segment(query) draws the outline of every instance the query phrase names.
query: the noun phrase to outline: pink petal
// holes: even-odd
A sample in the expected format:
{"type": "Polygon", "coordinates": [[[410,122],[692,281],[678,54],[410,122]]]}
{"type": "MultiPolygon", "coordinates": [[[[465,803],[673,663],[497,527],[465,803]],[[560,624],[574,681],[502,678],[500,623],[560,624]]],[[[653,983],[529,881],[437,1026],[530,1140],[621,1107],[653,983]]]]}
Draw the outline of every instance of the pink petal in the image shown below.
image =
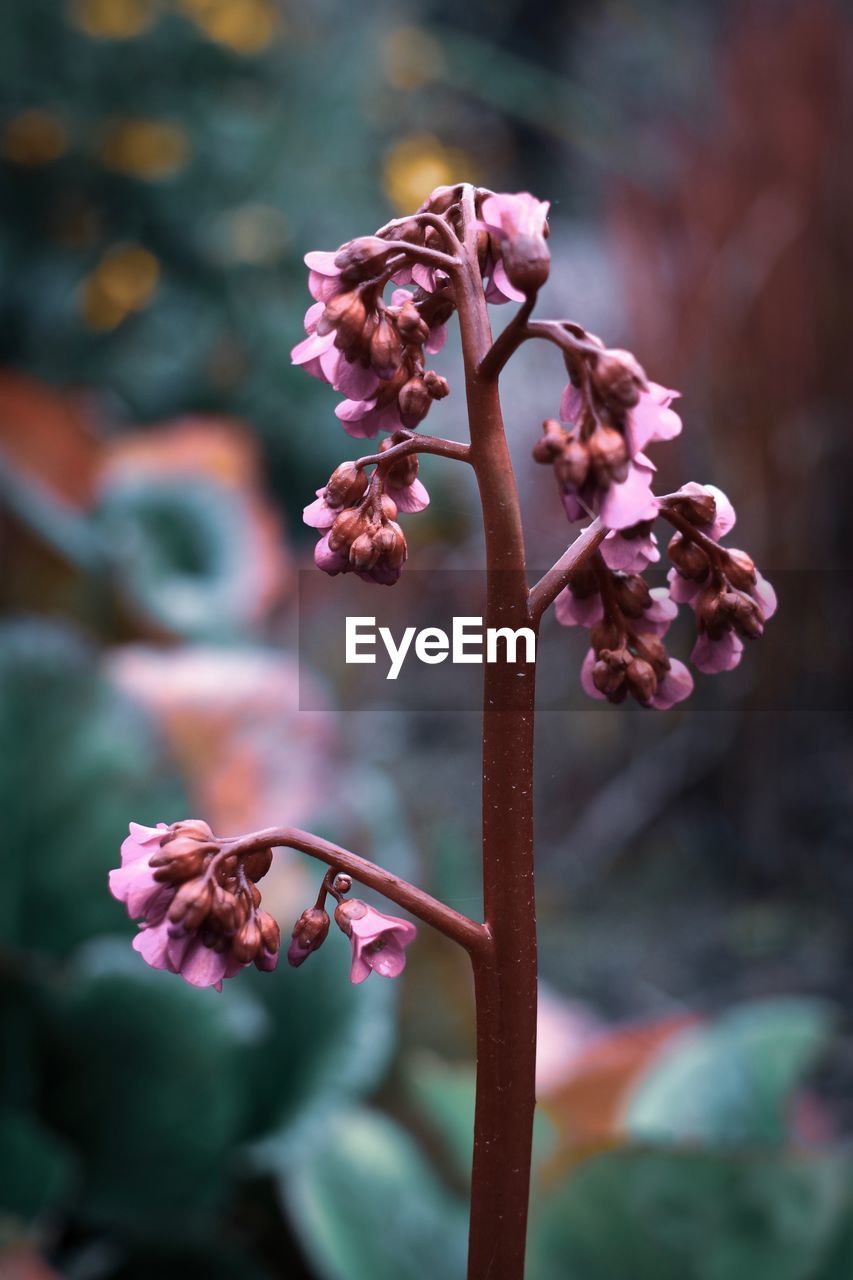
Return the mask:
{"type": "Polygon", "coordinates": [[[167,925],[163,923],[155,927],[141,929],[133,939],[132,946],[152,968],[164,970],[168,968],[168,953],[169,938],[167,925]]]}
{"type": "Polygon", "coordinates": [[[328,507],[324,497],[325,489],[318,491],[317,499],[303,508],[303,521],[311,527],[319,529],[327,529],[331,527],[341,510],[328,507]]]}
{"type": "Polygon", "coordinates": [[[569,382],[565,387],[561,396],[559,414],[562,421],[575,424],[583,406],[583,396],[581,390],[569,382]]]}
{"type": "Polygon", "coordinates": [[[677,659],[672,659],[669,670],[665,674],[660,682],[656,693],[650,704],[654,709],[666,710],[687,698],[693,690],[694,684],[692,676],[686,666],[677,659]]]}
{"type": "Polygon", "coordinates": [[[756,581],[750,593],[759,605],[765,621],[769,620],[775,614],[778,603],[777,596],[774,587],[758,572],[756,581]]]}
{"type": "Polygon", "coordinates": [[[227,966],[226,954],[205,946],[196,938],[191,941],[185,952],[179,971],[182,977],[191,985],[202,988],[216,985],[224,978],[227,966]]]}
{"type": "Polygon", "coordinates": [[[426,352],[430,354],[438,354],[443,348],[447,338],[447,324],[438,324],[431,329],[429,337],[425,345],[426,352]]]}
{"type": "Polygon", "coordinates": [[[627,479],[620,484],[611,484],[604,492],[600,506],[600,513],[603,523],[610,529],[622,529],[654,517],[657,509],[651,490],[651,475],[645,466],[638,466],[632,462],[627,479]]]}
{"type": "Polygon", "coordinates": [[[590,628],[603,618],[603,606],[601,597],[597,592],[585,598],[577,598],[567,586],[560,592],[555,601],[555,613],[557,620],[561,625],[569,627],[577,625],[590,628]]]}
{"type": "Polygon", "coordinates": [[[593,669],[597,660],[594,651],[590,648],[585,657],[581,668],[580,677],[581,685],[584,691],[591,697],[597,700],[606,700],[605,695],[598,690],[593,681],[592,676],[593,669]]]}
{"type": "Polygon", "coordinates": [[[364,958],[373,971],[383,977],[394,978],[400,975],[406,966],[406,957],[402,946],[394,940],[389,940],[384,946],[377,950],[369,949],[364,958]]]}
{"type": "Polygon", "coordinates": [[[328,574],[333,575],[344,571],[348,566],[348,557],[340,552],[331,550],[329,546],[329,533],[319,540],[315,547],[314,554],[314,559],[316,566],[328,574]]]}
{"type": "Polygon", "coordinates": [[[688,579],[679,574],[676,568],[671,568],[668,573],[669,591],[672,598],[677,604],[687,604],[693,606],[704,585],[707,578],[699,581],[688,579]]]}
{"type": "Polygon", "coordinates": [[[339,251],[328,252],[324,251],[310,251],[304,255],[303,260],[310,270],[326,276],[336,277],[340,275],[340,270],[335,263],[339,251]]]}
{"type": "Polygon", "coordinates": [[[366,400],[374,396],[379,385],[379,378],[373,369],[358,362],[352,362],[340,355],[334,374],[331,379],[334,388],[349,399],[361,401],[366,400]]]}
{"type": "Polygon", "coordinates": [[[662,638],[678,615],[678,603],[671,597],[667,588],[661,587],[651,589],[652,603],[645,611],[643,615],[643,630],[648,631],[662,638]]]}
{"type": "Polygon", "coordinates": [[[399,512],[408,513],[416,513],[425,509],[429,504],[429,495],[425,487],[416,477],[408,486],[397,487],[391,484],[386,484],[386,492],[396,504],[399,512]]]}
{"type": "Polygon", "coordinates": [[[720,640],[712,640],[706,633],[698,637],[691,653],[691,661],[696,668],[706,674],[714,674],[732,670],[739,664],[744,648],[744,642],[732,631],[728,631],[720,640]]]}
{"type": "Polygon", "coordinates": [[[601,545],[600,550],[604,561],[611,570],[633,573],[641,573],[652,563],[657,562],[661,557],[654,534],[629,539],[612,530],[601,545]]]}
{"type": "Polygon", "coordinates": [[[420,263],[414,263],[411,270],[412,280],[426,292],[431,294],[435,289],[435,269],[420,263]]]}
{"type": "Polygon", "coordinates": [[[491,284],[501,297],[491,299],[487,297],[488,301],[524,301],[525,296],[523,292],[515,287],[509,280],[502,261],[497,261],[491,274],[491,284]]]}

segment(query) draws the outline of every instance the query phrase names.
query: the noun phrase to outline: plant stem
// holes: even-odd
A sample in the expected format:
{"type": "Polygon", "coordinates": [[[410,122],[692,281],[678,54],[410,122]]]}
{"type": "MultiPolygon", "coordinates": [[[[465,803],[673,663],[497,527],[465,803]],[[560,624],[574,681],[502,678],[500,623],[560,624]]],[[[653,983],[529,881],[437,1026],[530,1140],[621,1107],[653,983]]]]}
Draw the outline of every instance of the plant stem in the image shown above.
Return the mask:
{"type": "MultiPolygon", "coordinates": [[[[533,862],[533,753],[535,665],[509,662],[484,664],[482,835],[484,918],[494,949],[472,956],[477,1012],[477,1078],[468,1273],[469,1280],[523,1280],[535,1091],[537,968],[533,862]]],[[[472,225],[472,198],[468,192],[464,267],[456,282],[471,433],[471,456],[483,508],[487,567],[486,626],[516,628],[529,625],[524,544],[517,490],[503,426],[496,373],[480,368],[492,342],[476,251],[476,232],[472,225]]]]}

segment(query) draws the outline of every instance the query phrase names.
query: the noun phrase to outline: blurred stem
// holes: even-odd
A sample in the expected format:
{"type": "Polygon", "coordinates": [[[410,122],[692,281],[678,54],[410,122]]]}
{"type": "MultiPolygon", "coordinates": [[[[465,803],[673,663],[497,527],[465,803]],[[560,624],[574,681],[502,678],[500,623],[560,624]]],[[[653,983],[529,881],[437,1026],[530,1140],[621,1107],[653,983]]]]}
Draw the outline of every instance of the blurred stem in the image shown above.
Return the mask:
{"type": "MultiPolygon", "coordinates": [[[[482,842],[484,917],[493,948],[472,955],[477,1013],[477,1077],[468,1272],[469,1280],[523,1280],[534,1108],[537,1006],[537,966],[533,855],[533,755],[535,664],[499,662],[484,665],[483,769],[482,786],[483,827],[482,842]]],[[[482,368],[492,340],[478,259],[473,190],[469,186],[463,195],[465,261],[456,285],[471,435],[471,462],[476,473],[483,512],[487,568],[486,627],[537,627],[529,615],[524,543],[518,495],[503,424],[496,372],[482,368]]]]}

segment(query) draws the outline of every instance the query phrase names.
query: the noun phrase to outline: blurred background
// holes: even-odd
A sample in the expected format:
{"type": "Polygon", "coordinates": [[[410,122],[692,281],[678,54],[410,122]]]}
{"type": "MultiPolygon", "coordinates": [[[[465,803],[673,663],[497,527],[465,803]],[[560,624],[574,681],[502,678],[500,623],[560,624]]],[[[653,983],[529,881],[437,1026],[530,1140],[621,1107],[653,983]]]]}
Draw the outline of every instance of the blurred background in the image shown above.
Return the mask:
{"type": "MultiPolygon", "coordinates": [[[[399,870],[471,914],[478,914],[478,722],[472,713],[342,711],[328,679],[297,646],[297,580],[313,549],[299,513],[338,462],[359,452],[334,421],[332,391],[289,365],[308,299],[302,255],[364,233],[458,178],[551,199],[553,271],[539,313],[570,316],[639,356],[654,378],[683,390],[684,437],[659,456],[665,489],[690,477],[724,487],[741,513],[737,538],[780,589],[780,615],[732,678],[700,677],[700,696],[665,716],[630,709],[551,710],[551,689],[577,680],[583,640],[549,625],[539,733],[538,849],[543,991],[530,1280],[847,1280],[853,1272],[853,1085],[850,488],[851,63],[850,14],[841,0],[622,3],[408,0],[354,7],[339,0],[32,0],[0,10],[0,683],[0,1003],[0,1274],[4,1280],[117,1280],[179,1276],[369,1280],[462,1277],[473,1088],[471,991],[464,959],[423,928],[402,982],[348,985],[346,940],[336,936],[301,970],[243,974],[218,996],[146,969],[129,945],[134,929],[105,887],[127,824],[201,815],[225,833],[286,821],[307,826],[399,870]]],[[[541,419],[555,412],[563,376],[552,351],[528,350],[506,376],[506,403],[535,566],[548,567],[567,537],[550,474],[528,462],[541,419]]],[[[470,479],[430,458],[422,466],[434,502],[407,530],[414,567],[477,568],[483,559],[470,479]]],[[[265,901],[286,929],[317,891],[315,867],[282,855],[266,880],[265,901]]],[[[456,393],[434,410],[429,430],[464,438],[456,339],[438,361],[456,393]]]]}

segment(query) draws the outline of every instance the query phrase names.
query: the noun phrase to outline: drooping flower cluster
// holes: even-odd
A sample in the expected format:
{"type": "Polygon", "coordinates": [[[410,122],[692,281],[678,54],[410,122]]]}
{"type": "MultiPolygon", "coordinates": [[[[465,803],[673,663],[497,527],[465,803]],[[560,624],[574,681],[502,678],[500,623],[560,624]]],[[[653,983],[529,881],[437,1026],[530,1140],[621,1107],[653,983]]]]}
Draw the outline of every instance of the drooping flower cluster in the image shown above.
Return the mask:
{"type": "Polygon", "coordinates": [[[280,930],[274,918],[261,908],[261,896],[256,884],[269,870],[273,853],[268,849],[240,857],[220,845],[207,824],[196,819],[152,828],[133,823],[121,849],[121,866],[109,873],[111,894],[126,905],[130,917],[140,921],[140,930],[132,944],[151,967],[177,973],[194,986],[221,989],[222,982],[253,962],[262,971],[276,968],[280,944],[280,930]]]}
{"type": "Polygon", "coordinates": [[[488,195],[482,200],[479,225],[487,235],[481,244],[480,265],[486,283],[485,294],[487,302],[523,301],[528,294],[539,289],[547,280],[550,268],[550,257],[546,242],[548,231],[547,216],[550,203],[541,202],[528,193],[488,195]]]}
{"type": "Polygon", "coordinates": [[[569,362],[573,380],[568,383],[561,398],[560,418],[544,422],[544,433],[532,452],[536,461],[553,466],[567,516],[572,522],[597,513],[610,530],[623,531],[654,519],[657,510],[652,488],[654,465],[644,452],[648,445],[672,439],[681,432],[682,421],[670,406],[679,393],[647,380],[644,371],[629,352],[605,349],[598,340],[584,334],[569,362]]]}
{"type": "Polygon", "coordinates": [[[630,693],[641,705],[665,710],[690,695],[694,681],[684,664],[668,656],[663,640],[682,603],[691,605],[696,615],[699,634],[690,658],[698,671],[710,674],[732,669],[740,659],[746,639],[758,639],[776,607],[776,595],[747,554],[718,544],[735,524],[735,512],[727,497],[717,488],[690,483],[674,494],[658,500],[659,514],[677,527],[668,547],[672,563],[667,586],[650,590],[641,573],[658,555],[649,522],[606,538],[588,566],[576,572],[556,600],[556,618],[565,626],[582,625],[590,630],[590,646],[581,671],[581,685],[590,696],[620,703],[630,693]]]}
{"type": "Polygon", "coordinates": [[[731,670],[739,664],[745,641],[762,637],[766,623],[776,611],[777,601],[774,589],[758,571],[751,557],[742,550],[722,547],[719,541],[731,531],[736,519],[732,505],[720,490],[691,482],[662,502],[662,513],[677,527],[667,550],[673,565],[669,575],[671,597],[678,603],[691,605],[696,617],[698,637],[691,654],[691,661],[698,670],[710,674],[731,670]]]}

